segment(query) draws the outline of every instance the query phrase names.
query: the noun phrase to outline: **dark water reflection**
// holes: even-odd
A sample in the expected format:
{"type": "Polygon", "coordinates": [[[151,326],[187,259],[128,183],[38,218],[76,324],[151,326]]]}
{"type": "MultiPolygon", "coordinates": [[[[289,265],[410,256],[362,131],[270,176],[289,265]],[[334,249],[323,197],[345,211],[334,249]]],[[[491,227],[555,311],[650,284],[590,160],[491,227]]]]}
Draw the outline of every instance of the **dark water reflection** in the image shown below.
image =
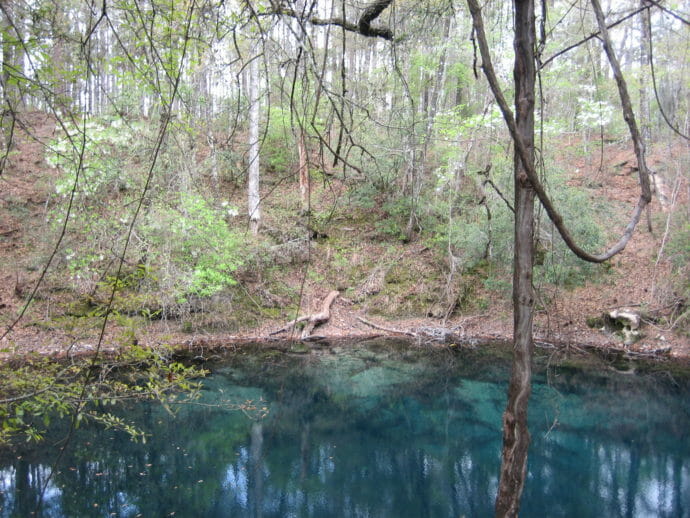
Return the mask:
{"type": "MultiPolygon", "coordinates": [[[[429,351],[392,344],[371,343],[345,348],[329,348],[298,356],[265,353],[237,355],[215,368],[215,375],[209,379],[200,405],[183,406],[174,418],[157,406],[138,405],[126,411],[153,436],[146,444],[133,444],[120,433],[81,430],[47,489],[40,516],[50,517],[462,517],[492,516],[500,462],[501,414],[504,406],[508,361],[487,351],[429,351]],[[258,410],[228,411],[227,404],[250,400],[258,410]],[[260,419],[263,406],[269,414],[260,419]]],[[[608,517],[690,517],[690,385],[658,374],[619,374],[609,368],[589,366],[585,372],[562,361],[537,376],[529,414],[533,439],[521,516],[608,517]]],[[[41,451],[17,452],[0,464],[0,517],[33,517],[40,482],[44,480],[56,451],[44,447],[41,451]]],[[[65,432],[56,430],[53,441],[65,432]]]]}

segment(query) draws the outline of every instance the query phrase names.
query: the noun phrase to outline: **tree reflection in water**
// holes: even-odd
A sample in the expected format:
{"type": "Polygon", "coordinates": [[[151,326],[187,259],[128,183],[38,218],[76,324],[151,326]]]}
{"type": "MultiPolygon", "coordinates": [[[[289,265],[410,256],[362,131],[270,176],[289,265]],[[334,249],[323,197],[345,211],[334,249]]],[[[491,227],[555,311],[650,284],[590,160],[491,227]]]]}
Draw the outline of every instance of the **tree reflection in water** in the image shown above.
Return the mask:
{"type": "MultiPolygon", "coordinates": [[[[485,351],[435,352],[369,343],[335,354],[332,349],[299,357],[242,356],[218,368],[207,384],[202,402],[211,406],[184,406],[174,419],[158,408],[141,405],[125,410],[153,434],[146,444],[133,444],[120,434],[81,429],[46,495],[42,517],[136,516],[215,517],[353,516],[410,517],[486,516],[492,514],[500,464],[500,425],[508,361],[485,351]],[[222,408],[222,400],[264,402],[270,409],[265,419],[222,408]]],[[[564,366],[536,376],[529,420],[533,431],[529,470],[521,507],[522,516],[572,516],[682,516],[690,507],[690,447],[683,435],[690,422],[688,383],[682,389],[649,376],[632,377],[589,368],[590,373],[564,366]]],[[[0,517],[30,516],[52,457],[49,451],[20,451],[4,461],[0,473],[0,517]]]]}

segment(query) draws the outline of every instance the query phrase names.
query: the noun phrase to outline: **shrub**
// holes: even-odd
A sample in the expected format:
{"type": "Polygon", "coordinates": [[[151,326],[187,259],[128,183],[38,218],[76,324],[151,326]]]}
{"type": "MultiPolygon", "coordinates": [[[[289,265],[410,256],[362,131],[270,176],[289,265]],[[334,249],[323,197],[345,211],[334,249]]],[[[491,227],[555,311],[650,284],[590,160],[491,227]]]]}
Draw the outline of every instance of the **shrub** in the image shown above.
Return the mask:
{"type": "Polygon", "coordinates": [[[160,281],[180,300],[191,294],[203,297],[210,296],[228,286],[235,284],[232,274],[241,263],[240,256],[240,239],[228,226],[220,209],[214,209],[200,195],[188,194],[182,196],[177,208],[162,202],[155,204],[143,223],[141,230],[141,237],[147,244],[148,260],[153,268],[163,270],[167,275],[160,281]]]}
{"type": "Polygon", "coordinates": [[[677,223],[669,241],[667,252],[672,264],[672,275],[670,281],[670,297],[673,300],[667,301],[674,305],[676,314],[673,322],[676,326],[687,334],[690,334],[690,222],[686,222],[682,223],[677,223]]]}
{"type": "MultiPolygon", "coordinates": [[[[228,215],[234,212],[224,203],[215,208],[213,201],[193,192],[191,185],[183,193],[172,193],[163,185],[152,184],[132,233],[126,258],[126,270],[134,268],[147,274],[134,285],[122,281],[117,287],[129,291],[153,293],[162,305],[184,302],[188,296],[207,297],[235,283],[232,274],[240,264],[240,237],[227,226],[228,215]]],[[[141,162],[136,143],[148,133],[146,126],[111,124],[105,120],[88,124],[86,144],[74,203],[71,210],[69,232],[64,239],[60,257],[77,292],[92,294],[104,284],[112,283],[107,276],[112,276],[129,231],[134,207],[138,205],[145,176],[135,165],[141,162]]],[[[64,220],[69,193],[76,178],[79,157],[72,149],[68,139],[64,137],[54,142],[47,160],[62,172],[55,184],[54,207],[49,213],[49,222],[58,232],[64,220]]],[[[160,166],[169,169],[173,165],[164,163],[160,166]]]]}

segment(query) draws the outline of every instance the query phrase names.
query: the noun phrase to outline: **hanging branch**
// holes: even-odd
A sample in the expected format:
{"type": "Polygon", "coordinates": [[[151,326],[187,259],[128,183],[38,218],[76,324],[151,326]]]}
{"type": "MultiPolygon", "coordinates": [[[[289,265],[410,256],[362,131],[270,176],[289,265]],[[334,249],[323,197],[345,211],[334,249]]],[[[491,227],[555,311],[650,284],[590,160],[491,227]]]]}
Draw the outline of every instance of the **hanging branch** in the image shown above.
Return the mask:
{"type": "Polygon", "coordinates": [[[651,27],[651,21],[650,17],[646,17],[643,21],[647,26],[649,37],[649,62],[655,98],[661,114],[668,127],[679,136],[686,140],[690,140],[690,136],[684,133],[672,123],[663,106],[659,95],[654,62],[653,43],[653,35],[651,27]]]}
{"type": "Polygon", "coordinates": [[[607,28],[597,0],[591,0],[601,16],[597,16],[602,40],[616,79],[623,106],[624,118],[628,124],[638,160],[638,167],[641,189],[641,194],[637,204],[620,240],[602,255],[591,255],[577,244],[566,227],[563,218],[556,209],[538,177],[525,145],[518,132],[514,116],[502,92],[492,63],[478,0],[466,0],[473,19],[473,25],[482,58],[482,67],[495,99],[501,110],[519,158],[525,169],[524,177],[520,181],[529,182],[534,189],[542,205],[564,241],[574,254],[585,261],[599,263],[606,261],[623,250],[629,241],[645,207],[651,200],[651,192],[649,178],[644,157],[644,147],[635,120],[625,82],[611,46],[607,28]]]}
{"type": "Polygon", "coordinates": [[[314,16],[303,17],[297,12],[294,9],[272,2],[272,10],[261,15],[282,15],[298,19],[304,19],[313,25],[321,26],[332,25],[341,27],[345,30],[363,35],[369,37],[378,37],[389,41],[393,39],[393,32],[389,27],[373,26],[371,24],[394,0],[375,0],[368,4],[365,8],[357,23],[353,23],[345,19],[343,12],[343,17],[321,18],[314,16]]]}
{"type": "Polygon", "coordinates": [[[638,127],[635,117],[627,87],[620,65],[616,56],[610,39],[603,12],[600,5],[599,0],[591,0],[600,29],[600,38],[612,69],[617,85],[622,106],[624,119],[628,125],[632,140],[638,165],[638,174],[641,190],[641,198],[646,200],[645,205],[651,201],[650,172],[646,163],[644,142],[638,127]]]}

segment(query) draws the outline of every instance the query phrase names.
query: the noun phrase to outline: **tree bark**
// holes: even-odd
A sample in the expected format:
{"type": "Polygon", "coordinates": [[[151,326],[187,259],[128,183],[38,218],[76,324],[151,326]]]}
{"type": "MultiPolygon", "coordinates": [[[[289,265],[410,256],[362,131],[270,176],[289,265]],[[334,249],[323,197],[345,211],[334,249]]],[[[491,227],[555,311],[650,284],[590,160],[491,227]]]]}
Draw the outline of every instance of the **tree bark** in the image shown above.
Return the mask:
{"type": "MultiPolygon", "coordinates": [[[[531,387],[533,345],[532,328],[534,299],[532,281],[534,253],[534,208],[535,192],[527,176],[525,165],[516,151],[514,155],[514,176],[515,198],[513,295],[514,321],[514,345],[512,371],[508,392],[508,402],[503,417],[503,443],[501,472],[496,503],[496,517],[517,517],[527,470],[527,457],[530,439],[527,423],[527,410],[531,387]]],[[[514,37],[515,57],[514,70],[516,125],[532,165],[534,161],[535,38],[534,0],[514,0],[515,32],[514,37]]]]}

